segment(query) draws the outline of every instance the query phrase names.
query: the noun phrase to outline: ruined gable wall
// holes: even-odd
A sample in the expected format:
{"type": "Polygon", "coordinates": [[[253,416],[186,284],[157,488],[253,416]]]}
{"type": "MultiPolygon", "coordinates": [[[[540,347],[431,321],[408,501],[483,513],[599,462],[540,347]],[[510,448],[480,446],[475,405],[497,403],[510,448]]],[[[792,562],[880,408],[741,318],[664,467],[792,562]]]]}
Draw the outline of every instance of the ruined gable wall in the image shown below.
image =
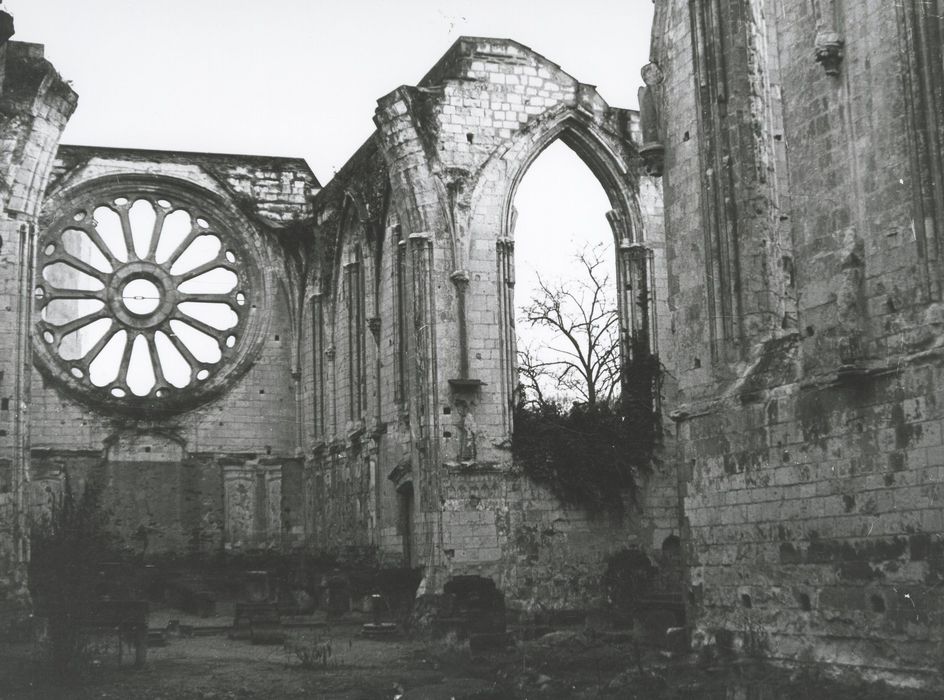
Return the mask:
{"type": "MultiPolygon", "coordinates": [[[[368,380],[369,394],[381,387],[380,421],[359,427],[330,418],[323,444],[314,438],[312,510],[318,518],[315,540],[335,547],[350,541],[380,548],[384,559],[395,561],[404,554],[403,491],[412,488],[414,510],[409,532],[411,564],[425,566],[427,590],[435,592],[454,574],[491,576],[519,608],[539,603],[550,608],[579,608],[599,603],[605,556],[631,545],[658,552],[664,539],[677,530],[674,472],[663,463],[641,496],[637,514],[618,524],[599,514],[564,507],[545,487],[533,484],[512,467],[509,445],[512,342],[507,322],[513,252],[506,216],[517,181],[542,148],[559,136],[585,158],[619,207],[613,211],[615,234],[623,240],[644,242],[656,251],[658,314],[668,317],[658,181],[640,173],[641,162],[631,144],[639,138],[636,114],[610,108],[591,86],[582,85],[553,64],[513,41],[462,38],[416,87],[401,87],[378,101],[377,133],[317,198],[320,250],[331,248],[324,235],[340,241],[346,195],[351,194],[382,241],[379,311],[380,373],[368,380]],[[397,264],[405,281],[406,333],[398,337],[397,264]],[[380,188],[365,187],[382,168],[390,199],[385,212],[375,206],[380,188]],[[408,366],[405,394],[397,376],[397,349],[403,347],[408,366]]],[[[345,332],[341,305],[323,314],[335,338],[335,360],[327,362],[326,390],[344,401],[347,371],[337,362],[345,332]]]]}
{"type": "Polygon", "coordinates": [[[932,228],[939,220],[927,203],[934,188],[912,142],[926,138],[927,124],[914,113],[929,102],[918,87],[920,27],[906,16],[924,4],[801,2],[678,2],[659,2],[652,55],[663,75],[660,125],[666,149],[665,206],[681,404],[676,414],[680,464],[686,483],[687,552],[696,643],[714,642],[798,661],[818,660],[854,666],[878,677],[905,670],[927,682],[941,641],[940,553],[942,526],[936,503],[941,485],[940,336],[932,228]],[[786,278],[781,328],[743,325],[744,335],[727,334],[719,310],[738,312],[737,323],[750,324],[748,291],[763,290],[768,300],[779,296],[769,282],[776,258],[758,267],[755,250],[777,250],[786,278]],[[745,192],[768,192],[762,199],[737,199],[745,192]],[[717,285],[719,274],[733,275],[736,284],[717,285]]]}
{"type": "Polygon", "coordinates": [[[291,484],[299,481],[296,369],[298,365],[296,330],[300,284],[300,229],[310,217],[310,198],[319,186],[304,161],[261,157],[179,153],[67,146],[59,151],[48,199],[50,208],[69,202],[73,192],[110,176],[170,177],[220,196],[236,221],[242,222],[244,234],[260,241],[267,253],[259,261],[268,282],[249,297],[262,317],[258,350],[243,373],[233,376],[216,399],[154,418],[127,411],[116,414],[100,411],[64,389],[57,376],[34,369],[35,392],[32,404],[34,472],[33,507],[39,512],[57,490],[66,468],[79,483],[93,476],[105,483],[105,499],[115,527],[130,546],[151,554],[199,552],[283,544],[302,539],[304,504],[298,487],[263,496],[277,474],[291,484]],[[270,522],[257,513],[256,503],[280,503],[282,512],[270,522]]]}
{"type": "Polygon", "coordinates": [[[29,303],[38,211],[59,137],[76,105],[76,95],[43,57],[42,45],[8,42],[13,30],[11,17],[0,9],[0,158],[0,636],[6,635],[13,621],[27,612],[28,600],[26,573],[29,551],[25,502],[29,473],[29,459],[30,349],[28,343],[29,303]]]}

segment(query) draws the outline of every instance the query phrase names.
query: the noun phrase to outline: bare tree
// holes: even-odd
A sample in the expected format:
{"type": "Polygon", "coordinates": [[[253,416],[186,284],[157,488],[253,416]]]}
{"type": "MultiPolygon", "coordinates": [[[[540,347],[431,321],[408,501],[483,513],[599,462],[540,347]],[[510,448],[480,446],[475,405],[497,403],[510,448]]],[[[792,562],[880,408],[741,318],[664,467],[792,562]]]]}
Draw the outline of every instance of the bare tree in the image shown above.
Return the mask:
{"type": "Polygon", "coordinates": [[[528,324],[535,336],[528,345],[522,344],[518,352],[518,366],[519,380],[524,402],[543,406],[549,399],[577,401],[591,405],[612,400],[620,393],[620,370],[619,319],[609,275],[601,253],[601,245],[593,248],[586,248],[575,256],[577,267],[573,279],[562,282],[550,283],[538,276],[539,288],[529,303],[523,306],[520,322],[528,324]]]}

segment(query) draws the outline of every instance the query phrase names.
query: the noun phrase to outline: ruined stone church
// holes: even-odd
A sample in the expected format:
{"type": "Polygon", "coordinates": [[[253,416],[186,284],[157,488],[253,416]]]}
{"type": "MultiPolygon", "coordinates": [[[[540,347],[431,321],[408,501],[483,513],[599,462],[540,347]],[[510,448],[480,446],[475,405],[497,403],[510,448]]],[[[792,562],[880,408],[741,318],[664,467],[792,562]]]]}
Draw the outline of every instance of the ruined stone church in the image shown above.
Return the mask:
{"type": "Polygon", "coordinates": [[[139,556],[205,556],[254,550],[371,552],[381,565],[421,571],[421,593],[435,595],[459,575],[494,581],[512,610],[588,611],[606,606],[603,573],[618,552],[641,552],[653,570],[669,573],[681,559],[676,595],[690,644],[750,652],[786,662],[825,662],[875,678],[937,684],[944,615],[944,388],[941,237],[944,226],[944,8],[938,0],[846,3],[841,0],[656,0],[650,62],[643,70],[639,112],[609,106],[596,90],[524,45],[505,39],[461,37],[421,79],[378,98],[374,133],[323,188],[302,159],[58,145],[78,97],[44,58],[42,46],[12,41],[12,20],[0,12],[0,623],[4,630],[28,610],[29,521],[65,479],[102,482],[114,530],[139,556]],[[660,440],[622,519],[567,504],[522,471],[512,454],[516,378],[514,194],[533,160],[559,139],[594,173],[609,198],[623,361],[641,348],[661,361],[660,440]]]}

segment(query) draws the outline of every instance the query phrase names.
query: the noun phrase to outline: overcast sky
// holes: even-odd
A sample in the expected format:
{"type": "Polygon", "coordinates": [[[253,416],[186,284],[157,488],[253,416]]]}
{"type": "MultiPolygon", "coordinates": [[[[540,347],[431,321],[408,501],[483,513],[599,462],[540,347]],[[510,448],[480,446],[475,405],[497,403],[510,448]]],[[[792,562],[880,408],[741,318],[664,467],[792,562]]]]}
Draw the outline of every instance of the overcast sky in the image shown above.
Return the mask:
{"type": "Polygon", "coordinates": [[[580,81],[594,84],[612,106],[635,107],[640,67],[647,62],[653,0],[191,0],[5,0],[15,19],[16,39],[46,44],[46,54],[80,94],[79,106],[64,135],[63,143],[292,156],[304,157],[323,184],[372,132],[376,100],[402,84],[415,84],[461,34],[514,38],[549,58],[580,81]]]}

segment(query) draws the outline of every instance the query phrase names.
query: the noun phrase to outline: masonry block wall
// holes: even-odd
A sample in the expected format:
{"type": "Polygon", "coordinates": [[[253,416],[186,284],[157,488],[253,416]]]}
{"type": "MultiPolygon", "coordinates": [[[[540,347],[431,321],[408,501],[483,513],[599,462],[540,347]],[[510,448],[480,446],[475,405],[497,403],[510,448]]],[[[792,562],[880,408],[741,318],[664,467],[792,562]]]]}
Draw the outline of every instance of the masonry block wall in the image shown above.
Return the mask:
{"type": "Polygon", "coordinates": [[[942,487],[940,238],[942,229],[941,14],[939,3],[664,0],[657,2],[651,65],[643,70],[656,121],[652,131],[665,150],[664,203],[680,404],[675,413],[684,501],[686,553],[696,642],[753,648],[776,658],[848,665],[867,675],[933,682],[942,644],[941,554],[944,538],[938,501],[942,487]]]}
{"type": "Polygon", "coordinates": [[[27,485],[29,477],[29,424],[27,408],[30,402],[29,291],[32,287],[32,268],[38,210],[60,135],[76,105],[76,95],[43,57],[43,46],[9,41],[13,31],[12,17],[0,8],[0,636],[6,635],[12,624],[28,612],[29,599],[26,576],[29,549],[26,514],[27,485]]]}
{"type": "Polygon", "coordinates": [[[306,458],[305,491],[310,504],[308,526],[313,543],[327,552],[371,556],[379,550],[384,564],[403,566],[402,519],[394,486],[386,476],[409,453],[409,424],[402,419],[407,395],[404,384],[408,359],[402,349],[403,294],[397,270],[402,258],[398,229],[389,210],[385,168],[376,139],[369,139],[316,197],[314,235],[309,242],[300,354],[303,392],[300,407],[306,458]]]}
{"type": "Polygon", "coordinates": [[[580,83],[546,59],[514,41],[462,37],[417,85],[400,87],[378,101],[375,133],[315,199],[316,234],[311,246],[301,357],[310,527],[316,542],[335,550],[349,545],[378,549],[384,561],[424,567],[426,592],[438,592],[451,575],[470,574],[492,577],[516,607],[579,608],[599,603],[606,556],[632,545],[654,553],[678,530],[675,474],[668,463],[656,470],[625,522],[613,522],[601,514],[566,508],[545,488],[524,478],[511,458],[512,395],[515,385],[513,198],[518,181],[544,147],[559,138],[576,151],[601,182],[613,206],[609,216],[618,253],[640,244],[654,251],[656,288],[655,316],[659,323],[669,318],[659,181],[642,170],[638,113],[609,107],[591,86],[580,83]]]}
{"type": "MultiPolygon", "coordinates": [[[[35,301],[30,337],[35,354],[30,505],[39,516],[58,495],[67,472],[75,482],[101,484],[113,524],[129,549],[147,557],[299,544],[314,550],[378,556],[383,564],[424,569],[424,591],[438,593],[451,575],[476,574],[493,578],[517,608],[584,608],[602,603],[601,578],[609,555],[635,546],[658,561],[664,543],[678,538],[677,482],[671,463],[660,457],[623,520],[564,506],[548,489],[525,478],[510,453],[515,385],[513,194],[531,161],[559,138],[582,158],[606,191],[620,280],[641,249],[652,253],[653,296],[645,309],[650,324],[636,327],[629,295],[622,302],[625,343],[643,331],[654,349],[656,327],[669,319],[660,184],[641,156],[639,114],[609,107],[598,93],[529,49],[509,40],[462,38],[416,87],[403,86],[378,101],[375,132],[322,192],[302,160],[70,146],[60,147],[41,216],[36,281],[25,288],[35,301]],[[229,325],[215,326],[183,308],[194,303],[223,305],[229,325]],[[233,280],[218,290],[190,290],[188,284],[215,272],[233,280]],[[175,267],[199,241],[213,249],[193,267],[175,267]],[[106,323],[99,335],[77,336],[85,318],[106,323]],[[181,242],[161,253],[170,228],[181,242]],[[108,361],[99,360],[116,337],[122,339],[108,361]],[[202,346],[185,340],[194,329],[205,336],[202,346]],[[172,325],[188,314],[190,330],[172,325]]],[[[674,364],[670,344],[661,350],[664,364],[674,364]]],[[[664,406],[671,406],[674,387],[666,382],[664,406]]]]}
{"type": "MultiPolygon", "coordinates": [[[[254,275],[238,282],[250,323],[242,327],[231,358],[223,357],[214,392],[158,412],[163,390],[151,391],[142,404],[110,410],[89,386],[77,386],[67,367],[40,361],[33,373],[32,432],[33,507],[40,512],[59,491],[66,470],[78,484],[93,478],[104,487],[105,506],[128,548],[146,554],[200,554],[216,551],[301,544],[304,539],[304,505],[300,490],[301,466],[296,457],[298,441],[298,320],[301,282],[300,231],[310,222],[312,194],[320,187],[304,161],[294,159],[62,146],[57,156],[42,220],[48,229],[60,212],[82,206],[83,198],[112,182],[139,183],[143,191],[174,200],[174,194],[193,193],[196,203],[215,201],[231,230],[223,245],[245,243],[239,255],[253,257],[254,275]],[[292,488],[281,489],[283,478],[292,488]]],[[[34,335],[34,343],[44,344],[42,335],[34,335]]],[[[38,286],[48,284],[41,274],[38,286]]]]}

